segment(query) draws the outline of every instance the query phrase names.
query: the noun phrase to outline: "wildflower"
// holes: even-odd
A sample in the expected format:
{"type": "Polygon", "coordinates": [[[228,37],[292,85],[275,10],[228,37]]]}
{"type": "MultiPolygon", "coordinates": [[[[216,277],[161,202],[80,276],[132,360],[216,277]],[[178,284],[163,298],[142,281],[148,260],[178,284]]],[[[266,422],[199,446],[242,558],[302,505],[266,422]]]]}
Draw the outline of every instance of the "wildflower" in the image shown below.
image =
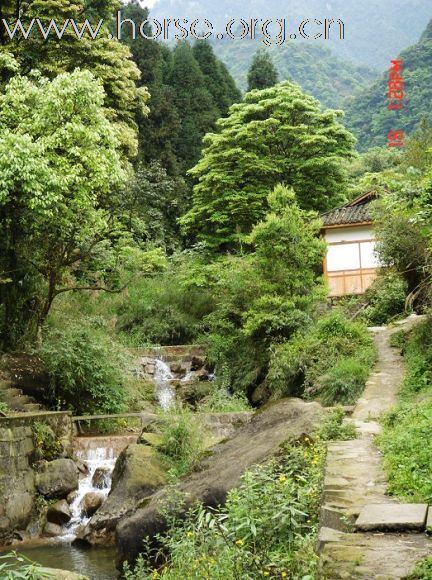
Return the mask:
{"type": "Polygon", "coordinates": [[[243,540],[239,539],[237,540],[235,541],[237,542],[235,542],[237,546],[243,546],[244,543],[243,540]]]}
{"type": "Polygon", "coordinates": [[[286,482],[287,480],[286,476],[283,476],[283,475],[279,477],[279,482],[282,483],[286,482]]]}
{"type": "Polygon", "coordinates": [[[269,576],[270,574],[270,572],[266,570],[266,571],[263,572],[264,577],[265,576],[269,576]]]}
{"type": "Polygon", "coordinates": [[[189,538],[193,536],[193,532],[192,531],[188,531],[187,533],[187,537],[189,537],[189,538]]]}
{"type": "Polygon", "coordinates": [[[283,578],[286,578],[287,576],[287,574],[284,570],[281,574],[282,579],[283,578]]]}

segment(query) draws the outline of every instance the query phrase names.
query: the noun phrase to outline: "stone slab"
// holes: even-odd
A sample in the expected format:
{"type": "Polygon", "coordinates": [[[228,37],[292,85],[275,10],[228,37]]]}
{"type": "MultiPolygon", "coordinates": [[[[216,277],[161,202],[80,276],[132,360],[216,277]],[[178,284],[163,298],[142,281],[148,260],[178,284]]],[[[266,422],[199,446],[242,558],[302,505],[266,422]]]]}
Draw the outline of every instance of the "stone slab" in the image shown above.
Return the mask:
{"type": "Polygon", "coordinates": [[[425,527],[428,508],[428,504],[370,504],[363,507],[355,524],[356,528],[361,531],[388,530],[397,530],[401,531],[408,530],[423,530],[425,527]]]}

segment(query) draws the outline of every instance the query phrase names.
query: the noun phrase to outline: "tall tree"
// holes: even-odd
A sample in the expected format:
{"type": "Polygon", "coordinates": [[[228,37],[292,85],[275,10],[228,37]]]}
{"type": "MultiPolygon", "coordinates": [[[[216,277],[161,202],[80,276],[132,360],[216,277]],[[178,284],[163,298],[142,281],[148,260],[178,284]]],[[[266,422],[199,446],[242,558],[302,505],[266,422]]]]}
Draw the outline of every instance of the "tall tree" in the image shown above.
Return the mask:
{"type": "Polygon", "coordinates": [[[337,204],[343,199],[346,181],[343,159],[351,157],[355,138],[337,121],[342,113],[334,111],[321,112],[319,102],[301,92],[299,86],[284,82],[269,89],[249,92],[241,104],[234,105],[228,117],[218,122],[219,133],[207,135],[204,141],[205,147],[201,160],[189,173],[197,180],[193,193],[193,207],[181,220],[186,233],[197,236],[214,249],[231,248],[245,240],[252,227],[262,218],[267,209],[267,195],[279,182],[295,188],[300,207],[306,209],[323,210],[337,204]]]}
{"type": "Polygon", "coordinates": [[[234,81],[223,63],[216,57],[210,44],[207,40],[197,40],[193,47],[193,54],[200,67],[205,79],[207,88],[213,97],[215,103],[219,110],[221,116],[225,116],[233,102],[237,102],[241,100],[241,94],[236,87],[234,81]]]}
{"type": "Polygon", "coordinates": [[[6,283],[0,285],[0,335],[3,348],[14,348],[26,336],[33,340],[37,329],[41,327],[56,296],[63,292],[76,289],[74,270],[83,272],[86,262],[101,244],[106,243],[115,224],[107,209],[111,191],[124,183],[127,173],[117,129],[107,118],[102,85],[87,71],[77,71],[71,74],[63,73],[51,81],[45,78],[33,79],[16,76],[9,82],[0,101],[0,270],[6,277],[6,283]]]}
{"type": "Polygon", "coordinates": [[[145,103],[148,99],[148,93],[144,87],[137,88],[137,82],[140,76],[139,70],[131,59],[129,49],[117,41],[108,39],[108,24],[115,8],[119,5],[117,0],[35,0],[31,2],[16,0],[9,3],[1,10],[12,27],[18,17],[27,29],[33,18],[39,18],[47,31],[50,20],[56,20],[60,30],[67,19],[73,20],[78,29],[82,31],[86,18],[91,21],[93,32],[97,29],[100,19],[106,19],[96,37],[92,37],[87,29],[80,39],[69,22],[61,40],[53,29],[45,40],[36,24],[26,40],[18,32],[12,40],[6,33],[5,27],[1,26],[2,34],[0,51],[12,52],[20,66],[23,75],[37,68],[45,77],[52,78],[63,72],[71,72],[78,68],[91,71],[102,83],[106,94],[104,105],[111,120],[117,122],[120,136],[125,154],[132,156],[137,153],[136,124],[136,115],[138,111],[146,113],[145,103]]]}
{"type": "MultiPolygon", "coordinates": [[[[139,158],[147,163],[158,161],[172,175],[176,175],[179,170],[174,150],[174,146],[180,129],[180,121],[175,102],[173,89],[168,85],[167,80],[171,70],[172,60],[171,49],[159,42],[138,36],[134,41],[131,35],[132,29],[125,29],[122,41],[129,46],[133,59],[142,74],[139,84],[147,87],[150,94],[150,114],[140,114],[138,118],[139,132],[139,158]]],[[[123,20],[129,19],[136,23],[147,21],[149,14],[148,9],[140,6],[137,0],[133,0],[124,6],[122,13],[123,20]]],[[[148,24],[145,30],[148,37],[151,37],[152,28],[148,24]]]]}
{"type": "Polygon", "coordinates": [[[274,86],[278,81],[279,76],[274,64],[271,56],[268,50],[260,49],[254,55],[248,74],[248,90],[258,89],[260,90],[274,86]]]}
{"type": "Polygon", "coordinates": [[[183,169],[188,169],[194,165],[199,158],[202,147],[202,139],[207,132],[214,129],[219,115],[219,111],[207,86],[205,78],[193,54],[192,49],[187,42],[179,42],[174,51],[172,69],[169,80],[175,94],[175,102],[181,121],[181,128],[176,143],[176,153],[183,169]]]}

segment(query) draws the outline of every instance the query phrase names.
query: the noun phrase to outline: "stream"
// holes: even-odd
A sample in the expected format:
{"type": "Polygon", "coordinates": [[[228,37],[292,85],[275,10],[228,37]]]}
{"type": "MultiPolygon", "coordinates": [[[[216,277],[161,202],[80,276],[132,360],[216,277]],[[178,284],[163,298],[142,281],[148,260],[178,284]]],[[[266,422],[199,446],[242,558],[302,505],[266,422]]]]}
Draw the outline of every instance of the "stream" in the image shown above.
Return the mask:
{"type": "MultiPolygon", "coordinates": [[[[105,500],[109,494],[111,487],[111,477],[119,454],[131,443],[136,443],[137,435],[119,436],[107,436],[95,437],[76,437],[74,445],[74,452],[77,458],[87,466],[88,472],[80,478],[78,490],[70,506],[72,517],[69,523],[63,526],[63,534],[38,546],[19,549],[18,553],[24,555],[42,566],[66,570],[82,574],[92,580],[113,580],[119,578],[115,565],[116,551],[114,547],[106,548],[92,548],[86,549],[72,545],[80,528],[84,527],[91,520],[83,512],[83,504],[87,493],[97,494],[105,500]],[[103,471],[103,477],[96,477],[103,471]]],[[[154,378],[156,399],[163,410],[168,410],[174,406],[176,401],[176,390],[173,383],[177,380],[167,363],[160,359],[155,359],[155,367],[154,378]]],[[[190,380],[190,371],[180,381],[186,381],[190,380]]]]}

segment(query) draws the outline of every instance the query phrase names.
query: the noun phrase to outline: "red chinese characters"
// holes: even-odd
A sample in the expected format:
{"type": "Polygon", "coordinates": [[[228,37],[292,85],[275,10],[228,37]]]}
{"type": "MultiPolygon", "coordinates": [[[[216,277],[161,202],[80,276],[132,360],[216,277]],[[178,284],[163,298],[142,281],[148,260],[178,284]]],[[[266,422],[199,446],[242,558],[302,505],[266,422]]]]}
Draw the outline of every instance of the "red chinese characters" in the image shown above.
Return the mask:
{"type": "MultiPolygon", "coordinates": [[[[391,67],[389,72],[388,91],[387,95],[389,100],[388,107],[389,110],[400,110],[404,108],[403,100],[405,95],[404,91],[405,87],[404,79],[402,75],[403,69],[403,60],[391,60],[391,67]]],[[[405,135],[403,131],[390,131],[388,134],[388,147],[402,147],[404,144],[404,139],[405,135]]]]}

